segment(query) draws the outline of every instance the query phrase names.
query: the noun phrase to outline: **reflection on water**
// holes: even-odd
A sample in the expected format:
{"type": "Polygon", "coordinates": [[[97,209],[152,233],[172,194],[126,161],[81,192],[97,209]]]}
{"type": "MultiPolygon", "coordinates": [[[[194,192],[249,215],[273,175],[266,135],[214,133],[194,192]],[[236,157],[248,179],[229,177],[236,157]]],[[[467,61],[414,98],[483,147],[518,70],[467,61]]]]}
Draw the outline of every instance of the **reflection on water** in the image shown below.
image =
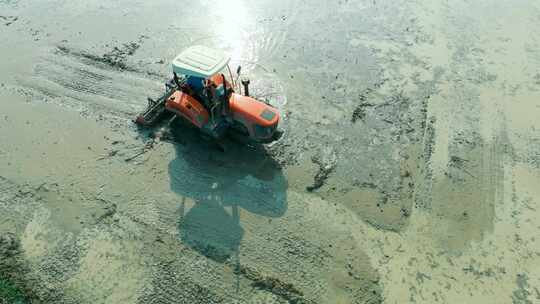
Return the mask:
{"type": "Polygon", "coordinates": [[[220,47],[227,49],[231,56],[232,63],[237,64],[243,60],[247,60],[256,62],[255,49],[249,44],[250,38],[250,31],[254,26],[253,20],[244,1],[242,0],[233,0],[229,1],[203,1],[203,5],[205,6],[212,17],[209,24],[220,47]]]}
{"type": "Polygon", "coordinates": [[[249,34],[246,30],[251,21],[245,5],[243,0],[232,0],[228,1],[215,1],[213,4],[216,14],[220,17],[218,22],[214,25],[216,33],[223,42],[230,47],[231,51],[230,52],[232,61],[237,62],[245,57],[246,48],[246,44],[249,34]]]}

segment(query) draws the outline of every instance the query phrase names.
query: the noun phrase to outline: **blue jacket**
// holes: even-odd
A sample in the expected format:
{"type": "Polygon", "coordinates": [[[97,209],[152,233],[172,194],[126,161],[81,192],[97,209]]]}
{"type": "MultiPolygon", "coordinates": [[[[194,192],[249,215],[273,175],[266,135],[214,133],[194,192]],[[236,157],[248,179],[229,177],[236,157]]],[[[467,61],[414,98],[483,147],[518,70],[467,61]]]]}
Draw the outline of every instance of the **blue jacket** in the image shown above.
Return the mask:
{"type": "Polygon", "coordinates": [[[204,78],[193,76],[188,76],[187,79],[187,83],[193,90],[198,91],[202,90],[204,87],[204,78]]]}

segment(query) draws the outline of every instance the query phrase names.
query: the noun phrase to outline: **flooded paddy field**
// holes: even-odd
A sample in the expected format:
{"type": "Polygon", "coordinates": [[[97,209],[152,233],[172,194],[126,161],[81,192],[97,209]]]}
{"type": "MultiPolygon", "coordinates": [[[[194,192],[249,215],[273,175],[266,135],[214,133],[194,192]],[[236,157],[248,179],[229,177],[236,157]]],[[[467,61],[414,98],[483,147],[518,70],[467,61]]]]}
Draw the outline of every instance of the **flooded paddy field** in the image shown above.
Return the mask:
{"type": "Polygon", "coordinates": [[[294,1],[168,1],[130,1],[0,0],[0,303],[518,303],[540,303],[540,73],[540,3],[536,1],[294,1]],[[146,105],[146,97],[159,95],[170,73],[170,62],[182,49],[195,44],[225,49],[251,80],[251,94],[274,104],[282,111],[284,136],[270,146],[253,148],[231,142],[224,153],[181,122],[151,130],[138,130],[131,121],[146,105]]]}

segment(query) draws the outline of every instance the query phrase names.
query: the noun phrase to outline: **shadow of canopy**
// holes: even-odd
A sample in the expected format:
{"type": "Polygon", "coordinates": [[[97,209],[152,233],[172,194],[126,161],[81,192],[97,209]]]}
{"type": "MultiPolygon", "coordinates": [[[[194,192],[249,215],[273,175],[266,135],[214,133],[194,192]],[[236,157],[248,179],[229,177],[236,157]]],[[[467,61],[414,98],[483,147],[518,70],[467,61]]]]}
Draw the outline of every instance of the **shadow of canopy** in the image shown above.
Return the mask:
{"type": "Polygon", "coordinates": [[[224,262],[237,251],[244,234],[244,230],[241,225],[239,215],[240,209],[259,215],[273,218],[282,216],[287,210],[287,191],[288,184],[278,164],[266,152],[263,147],[251,147],[232,142],[227,142],[228,149],[224,152],[218,151],[212,142],[204,140],[197,130],[182,126],[173,127],[173,134],[176,140],[176,158],[169,164],[170,186],[173,191],[183,197],[192,199],[196,203],[186,213],[182,212],[178,227],[182,242],[202,254],[219,262],[224,262]],[[229,213],[226,208],[231,208],[229,213]]]}

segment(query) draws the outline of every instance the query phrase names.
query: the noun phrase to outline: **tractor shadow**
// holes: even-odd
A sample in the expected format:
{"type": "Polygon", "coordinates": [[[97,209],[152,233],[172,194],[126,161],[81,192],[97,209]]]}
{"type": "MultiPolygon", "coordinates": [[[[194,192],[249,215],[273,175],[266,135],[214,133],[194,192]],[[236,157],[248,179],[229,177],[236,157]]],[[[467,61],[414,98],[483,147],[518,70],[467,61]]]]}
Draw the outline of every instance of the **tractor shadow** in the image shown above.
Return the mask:
{"type": "Polygon", "coordinates": [[[184,126],[172,126],[171,131],[176,143],[176,158],[169,163],[170,186],[172,190],[183,197],[178,229],[180,237],[183,243],[212,260],[223,263],[234,254],[238,255],[239,247],[244,234],[244,229],[241,224],[240,215],[244,210],[252,214],[273,218],[280,217],[287,211],[287,194],[288,183],[279,166],[265,151],[263,147],[250,147],[233,142],[227,142],[226,152],[219,151],[213,143],[202,138],[198,131],[184,126]],[[188,208],[185,202],[187,197],[196,203],[188,208]]]}

